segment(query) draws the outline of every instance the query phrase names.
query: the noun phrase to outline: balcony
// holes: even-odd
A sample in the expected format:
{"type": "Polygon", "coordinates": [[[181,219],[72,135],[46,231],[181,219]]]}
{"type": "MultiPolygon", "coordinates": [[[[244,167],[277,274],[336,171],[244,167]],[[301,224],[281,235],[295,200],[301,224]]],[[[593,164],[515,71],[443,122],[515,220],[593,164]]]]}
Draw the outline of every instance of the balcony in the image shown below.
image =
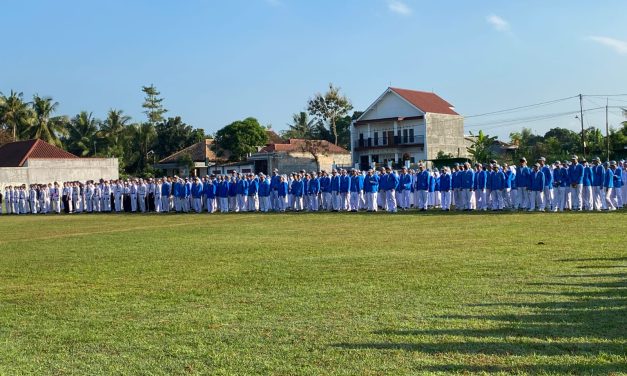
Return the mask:
{"type": "Polygon", "coordinates": [[[359,139],[354,142],[354,150],[374,149],[378,148],[401,147],[420,146],[424,146],[424,135],[417,135],[415,136],[397,136],[389,137],[367,138],[359,139]]]}

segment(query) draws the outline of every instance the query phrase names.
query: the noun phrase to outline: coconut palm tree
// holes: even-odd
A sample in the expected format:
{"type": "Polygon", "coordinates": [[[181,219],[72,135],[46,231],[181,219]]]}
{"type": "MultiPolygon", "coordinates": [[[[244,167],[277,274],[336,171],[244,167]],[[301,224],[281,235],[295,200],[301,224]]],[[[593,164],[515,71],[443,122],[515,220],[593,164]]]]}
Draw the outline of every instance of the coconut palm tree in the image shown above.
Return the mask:
{"type": "Polygon", "coordinates": [[[124,115],[122,110],[110,109],[106,118],[102,123],[100,131],[98,132],[98,136],[102,138],[106,141],[106,145],[108,149],[108,154],[120,158],[124,152],[124,139],[125,131],[131,118],[130,116],[124,115]]]}
{"type": "Polygon", "coordinates": [[[292,124],[288,124],[289,128],[284,134],[284,137],[289,138],[296,138],[309,139],[313,138],[314,129],[315,121],[309,119],[307,112],[301,112],[293,114],[292,119],[292,124]]]}
{"type": "Polygon", "coordinates": [[[96,146],[99,123],[100,123],[98,119],[93,118],[92,114],[85,111],[83,111],[70,120],[68,127],[68,132],[67,136],[64,140],[66,147],[70,152],[83,157],[93,155],[96,153],[96,146]]]}
{"type": "Polygon", "coordinates": [[[34,95],[31,105],[33,114],[30,124],[26,131],[28,138],[38,138],[55,145],[61,146],[61,141],[60,136],[65,135],[67,131],[66,127],[68,120],[65,116],[51,117],[56,110],[59,104],[50,97],[42,97],[38,95],[34,95]]]}
{"type": "Polygon", "coordinates": [[[13,137],[13,141],[17,141],[20,135],[28,125],[29,120],[31,117],[31,112],[28,103],[23,101],[23,93],[11,90],[10,94],[7,96],[1,93],[0,94],[0,125],[10,129],[12,129],[13,137]]]}
{"type": "Polygon", "coordinates": [[[153,146],[157,136],[155,128],[151,123],[145,122],[147,123],[133,124],[126,128],[126,141],[128,146],[125,151],[125,159],[127,168],[127,172],[142,175],[144,174],[148,163],[148,154],[153,146]]]}

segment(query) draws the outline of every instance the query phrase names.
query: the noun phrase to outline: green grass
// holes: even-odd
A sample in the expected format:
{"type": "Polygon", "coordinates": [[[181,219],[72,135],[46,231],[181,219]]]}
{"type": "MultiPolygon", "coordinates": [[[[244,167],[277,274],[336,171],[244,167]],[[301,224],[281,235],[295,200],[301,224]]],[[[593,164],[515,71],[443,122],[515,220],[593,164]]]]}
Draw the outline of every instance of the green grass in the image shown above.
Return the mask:
{"type": "Polygon", "coordinates": [[[167,215],[105,215],[0,217],[0,375],[39,374],[236,374],[315,374],[362,375],[463,373],[566,374],[617,374],[627,372],[627,215],[620,213],[517,214],[401,214],[167,215]]]}

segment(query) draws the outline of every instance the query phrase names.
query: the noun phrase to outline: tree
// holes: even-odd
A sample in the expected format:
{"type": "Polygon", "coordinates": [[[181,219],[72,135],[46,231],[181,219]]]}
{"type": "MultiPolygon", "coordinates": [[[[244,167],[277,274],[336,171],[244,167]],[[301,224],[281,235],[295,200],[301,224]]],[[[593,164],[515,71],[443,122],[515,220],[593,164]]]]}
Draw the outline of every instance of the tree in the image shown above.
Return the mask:
{"type": "Polygon", "coordinates": [[[27,126],[29,118],[31,118],[31,112],[28,103],[23,101],[23,93],[11,91],[8,97],[0,93],[0,125],[11,130],[12,129],[13,141],[17,141],[20,134],[27,126]]]}
{"type": "Polygon", "coordinates": [[[449,153],[445,153],[445,152],[441,150],[437,152],[436,159],[449,159],[454,158],[454,155],[449,153]]]}
{"type": "Polygon", "coordinates": [[[250,117],[240,121],[236,121],[219,130],[216,135],[216,144],[223,150],[227,150],[231,152],[230,160],[241,160],[249,154],[256,152],[257,148],[266,144],[268,138],[265,127],[264,129],[255,118],[250,117]]]}
{"type": "Polygon", "coordinates": [[[293,114],[292,119],[292,124],[288,124],[289,128],[285,133],[284,131],[283,137],[288,138],[306,139],[310,139],[314,138],[314,131],[315,121],[309,119],[307,112],[301,112],[293,114]]]}
{"type": "Polygon", "coordinates": [[[30,126],[25,130],[29,138],[37,138],[60,147],[62,145],[60,136],[67,134],[67,128],[68,119],[64,116],[59,116],[53,117],[52,115],[56,110],[59,104],[50,97],[42,97],[38,95],[34,95],[31,103],[33,114],[32,120],[30,126]]]}
{"type": "Polygon", "coordinates": [[[200,141],[205,138],[204,130],[200,129],[195,129],[182,121],[181,117],[178,116],[173,118],[171,117],[164,121],[158,123],[155,128],[156,134],[156,144],[153,151],[161,158],[165,158],[173,153],[200,141]]]}
{"type": "Polygon", "coordinates": [[[133,124],[127,127],[126,132],[126,141],[129,146],[125,150],[124,160],[125,160],[126,171],[131,174],[140,175],[146,175],[148,168],[148,157],[156,139],[156,132],[151,123],[146,122],[139,124],[133,124]]]}
{"type": "Polygon", "coordinates": [[[125,131],[131,119],[131,117],[124,114],[122,110],[110,109],[107,114],[107,118],[102,123],[98,136],[105,140],[107,151],[107,155],[121,158],[124,154],[124,141],[125,131]]]}
{"type": "MultiPolygon", "coordinates": [[[[473,143],[471,147],[467,148],[468,152],[472,155],[475,162],[486,162],[494,158],[494,154],[492,151],[492,146],[497,137],[491,137],[485,134],[480,130],[477,136],[474,137],[473,143]]],[[[471,131],[471,136],[474,136],[471,131]]]]}
{"type": "Polygon", "coordinates": [[[328,143],[322,140],[304,140],[304,142],[301,146],[301,151],[307,153],[311,154],[316,166],[317,171],[320,171],[320,156],[327,156],[329,151],[328,143]]]}
{"type": "Polygon", "coordinates": [[[146,109],[144,112],[147,116],[148,122],[154,126],[157,123],[163,120],[163,116],[167,111],[162,104],[163,98],[159,97],[160,93],[152,83],[150,86],[143,86],[142,91],[146,94],[142,107],[146,109]]]}
{"type": "Polygon", "coordinates": [[[67,137],[63,140],[67,150],[79,156],[84,157],[97,154],[96,153],[98,137],[97,136],[100,121],[92,116],[90,112],[83,111],[71,119],[68,125],[68,132],[67,137]]]}
{"type": "Polygon", "coordinates": [[[338,139],[337,120],[342,117],[346,116],[353,107],[350,101],[347,97],[340,94],[340,88],[329,84],[329,90],[324,94],[317,93],[314,98],[309,100],[307,109],[310,115],[319,121],[329,123],[330,130],[334,138],[335,145],[338,145],[338,139]]]}

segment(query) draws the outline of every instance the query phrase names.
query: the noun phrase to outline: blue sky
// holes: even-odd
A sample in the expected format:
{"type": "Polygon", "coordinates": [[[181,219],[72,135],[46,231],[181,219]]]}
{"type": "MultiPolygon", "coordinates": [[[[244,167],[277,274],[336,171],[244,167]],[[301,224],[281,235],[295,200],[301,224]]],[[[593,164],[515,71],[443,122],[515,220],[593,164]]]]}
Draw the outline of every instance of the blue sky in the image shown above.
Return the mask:
{"type": "MultiPolygon", "coordinates": [[[[154,83],[161,92],[169,115],[180,115],[189,124],[214,132],[232,121],[252,115],[277,130],[285,129],[293,114],[304,109],[307,99],[333,82],[350,97],[356,109],[364,109],[389,86],[436,92],[455,105],[459,113],[468,116],[580,94],[627,94],[627,1],[528,1],[306,0],[166,1],[162,0],[54,1],[5,1],[0,16],[4,39],[0,60],[0,91],[19,90],[29,97],[35,93],[52,96],[61,104],[59,112],[70,115],[86,109],[103,118],[109,108],[123,109],[136,120],[143,119],[141,85],[154,83]]],[[[568,113],[579,109],[577,98],[546,106],[496,116],[468,117],[467,131],[483,130],[503,138],[525,125],[542,134],[554,125],[578,130],[580,121],[568,113]],[[560,113],[565,115],[524,124],[516,121],[502,125],[497,122],[560,113]]],[[[604,126],[604,110],[586,112],[586,125],[604,126]]],[[[588,110],[605,104],[605,97],[589,97],[583,103],[588,110]]],[[[616,125],[622,120],[619,108],[610,108],[610,123],[616,125]]],[[[613,97],[610,106],[627,106],[627,96],[613,97]]]]}

